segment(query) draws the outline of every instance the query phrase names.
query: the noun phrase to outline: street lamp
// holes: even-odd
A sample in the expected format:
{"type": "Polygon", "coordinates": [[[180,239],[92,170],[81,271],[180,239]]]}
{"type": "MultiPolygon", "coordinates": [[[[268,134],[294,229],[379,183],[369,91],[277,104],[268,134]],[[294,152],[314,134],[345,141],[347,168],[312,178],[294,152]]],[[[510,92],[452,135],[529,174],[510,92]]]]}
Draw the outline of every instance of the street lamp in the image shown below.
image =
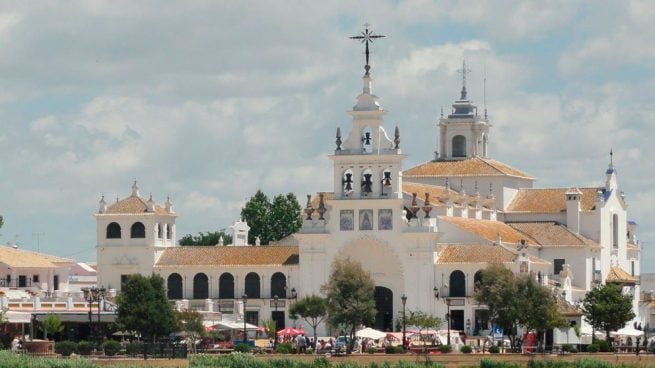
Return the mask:
{"type": "Polygon", "coordinates": [[[247,294],[244,293],[242,296],[243,306],[243,335],[244,335],[243,339],[243,343],[247,345],[247,339],[246,320],[246,310],[247,298],[248,298],[247,294]]]}
{"type": "Polygon", "coordinates": [[[450,333],[451,322],[450,317],[450,298],[446,298],[447,311],[446,315],[447,323],[447,339],[448,343],[446,344],[450,345],[451,344],[450,333]]]}
{"type": "Polygon", "coordinates": [[[403,306],[403,319],[402,342],[404,351],[406,351],[406,316],[405,311],[407,298],[405,294],[403,294],[401,298],[401,299],[403,306]]]}
{"type": "Polygon", "coordinates": [[[89,302],[89,310],[88,314],[89,320],[89,334],[92,335],[92,305],[94,302],[98,302],[98,319],[97,334],[98,339],[101,339],[100,332],[100,301],[104,299],[106,295],[106,288],[99,288],[95,287],[86,288],[82,289],[84,296],[85,301],[89,302]]]}
{"type": "Polygon", "coordinates": [[[277,333],[278,329],[278,325],[277,321],[278,317],[277,313],[278,303],[279,298],[277,294],[275,295],[274,296],[274,305],[275,311],[274,318],[275,326],[274,345],[274,350],[278,349],[277,348],[278,338],[277,333]]]}

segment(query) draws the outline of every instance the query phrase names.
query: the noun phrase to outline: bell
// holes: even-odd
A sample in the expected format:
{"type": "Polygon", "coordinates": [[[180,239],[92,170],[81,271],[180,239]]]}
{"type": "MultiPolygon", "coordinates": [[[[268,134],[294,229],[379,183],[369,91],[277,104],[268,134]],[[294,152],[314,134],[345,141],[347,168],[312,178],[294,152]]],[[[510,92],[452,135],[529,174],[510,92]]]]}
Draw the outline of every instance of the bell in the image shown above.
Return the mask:
{"type": "Polygon", "coordinates": [[[364,145],[371,145],[371,133],[369,132],[365,132],[365,134],[363,138],[362,137],[362,142],[364,142],[364,145]]]}
{"type": "Polygon", "coordinates": [[[368,193],[372,192],[372,179],[371,181],[372,174],[364,174],[364,179],[362,182],[362,190],[364,193],[368,193]]]}
{"type": "Polygon", "coordinates": [[[386,171],[384,172],[383,185],[386,186],[390,186],[392,185],[391,180],[391,173],[390,171],[386,171]]]}
{"type": "Polygon", "coordinates": [[[344,188],[345,191],[348,192],[352,191],[352,173],[346,173],[345,175],[345,179],[343,180],[344,188]]]}

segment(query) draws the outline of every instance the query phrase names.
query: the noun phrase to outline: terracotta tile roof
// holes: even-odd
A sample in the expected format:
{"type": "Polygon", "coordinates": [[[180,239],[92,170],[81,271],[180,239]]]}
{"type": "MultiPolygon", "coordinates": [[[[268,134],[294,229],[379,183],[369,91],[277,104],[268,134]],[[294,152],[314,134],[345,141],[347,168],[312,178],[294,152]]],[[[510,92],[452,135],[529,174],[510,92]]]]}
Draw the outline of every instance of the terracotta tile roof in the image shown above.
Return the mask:
{"type": "Polygon", "coordinates": [[[59,267],[63,264],[68,263],[74,263],[74,261],[69,259],[54,256],[6,246],[0,246],[0,262],[10,267],[43,268],[54,268],[59,267]]]}
{"type": "MultiPolygon", "coordinates": [[[[417,199],[423,203],[425,198],[425,193],[429,193],[429,198],[432,205],[442,205],[444,204],[439,198],[443,196],[447,192],[445,187],[441,186],[432,185],[416,183],[408,182],[403,182],[403,187],[402,185],[403,192],[411,198],[413,193],[417,193],[417,199]]],[[[451,195],[456,195],[457,193],[453,191],[450,191],[451,195]]]]}
{"type": "Polygon", "coordinates": [[[418,165],[403,172],[403,177],[445,177],[468,176],[509,176],[530,179],[534,178],[523,172],[499,161],[487,158],[474,157],[465,160],[431,161],[418,165]]]}
{"type": "Polygon", "coordinates": [[[508,223],[509,226],[522,233],[531,239],[537,244],[544,246],[579,246],[600,247],[597,243],[591,240],[569,230],[566,226],[558,224],[554,222],[527,222],[525,223],[508,223]]]}
{"type": "MultiPolygon", "coordinates": [[[[505,212],[525,212],[548,213],[557,213],[566,211],[566,193],[570,188],[545,188],[541,189],[533,188],[531,189],[521,189],[517,192],[512,201],[505,212]]],[[[578,188],[582,192],[581,205],[581,211],[589,211],[593,209],[595,205],[596,195],[597,191],[603,188],[578,188]]]]}
{"type": "MultiPolygon", "coordinates": [[[[142,197],[134,196],[130,196],[115,203],[109,206],[108,207],[106,213],[109,214],[138,214],[147,212],[147,204],[148,200],[142,197]]],[[[159,215],[169,215],[174,216],[174,214],[168,212],[162,207],[156,204],[155,205],[155,213],[159,215]]]]}
{"type": "Polygon", "coordinates": [[[486,263],[490,264],[497,263],[513,263],[517,254],[503,247],[489,244],[449,244],[441,246],[439,251],[436,264],[454,264],[477,263],[486,263]]]}
{"type": "Polygon", "coordinates": [[[568,316],[570,317],[575,316],[579,316],[583,315],[582,311],[575,306],[570,304],[565,300],[561,298],[557,298],[556,301],[559,312],[564,316],[568,316]]]}
{"type": "Polygon", "coordinates": [[[296,246],[261,246],[257,247],[253,246],[180,246],[165,249],[155,267],[205,266],[280,266],[295,265],[299,264],[299,248],[296,246]]]}
{"type": "Polygon", "coordinates": [[[633,285],[639,283],[639,278],[632,276],[627,272],[617,266],[612,266],[606,278],[606,283],[613,283],[633,285]]]}
{"type": "Polygon", "coordinates": [[[439,221],[444,221],[454,225],[464,230],[479,236],[484,239],[494,242],[499,234],[503,243],[521,244],[521,240],[525,240],[528,245],[534,245],[535,241],[526,235],[519,232],[505,223],[499,221],[475,219],[447,216],[439,216],[439,221]]]}

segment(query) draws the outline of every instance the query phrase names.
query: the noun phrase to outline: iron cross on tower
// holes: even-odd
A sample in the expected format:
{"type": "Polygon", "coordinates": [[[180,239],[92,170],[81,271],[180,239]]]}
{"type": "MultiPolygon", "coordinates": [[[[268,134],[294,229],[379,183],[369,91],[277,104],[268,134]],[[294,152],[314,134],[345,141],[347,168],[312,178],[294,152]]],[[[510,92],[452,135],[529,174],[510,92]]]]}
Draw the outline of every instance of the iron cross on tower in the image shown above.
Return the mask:
{"type": "Polygon", "coordinates": [[[463,60],[462,67],[462,69],[458,69],[457,72],[462,74],[462,85],[461,96],[460,100],[465,100],[467,96],[466,85],[466,77],[467,73],[472,71],[469,69],[467,69],[465,60],[463,60]]]}
{"type": "Polygon", "coordinates": [[[383,35],[379,35],[372,33],[369,29],[370,24],[366,23],[364,24],[365,30],[361,32],[361,35],[350,37],[350,39],[361,40],[361,43],[365,43],[365,50],[366,64],[365,66],[366,74],[368,74],[370,69],[369,60],[369,43],[373,43],[374,39],[386,37],[383,35]]]}

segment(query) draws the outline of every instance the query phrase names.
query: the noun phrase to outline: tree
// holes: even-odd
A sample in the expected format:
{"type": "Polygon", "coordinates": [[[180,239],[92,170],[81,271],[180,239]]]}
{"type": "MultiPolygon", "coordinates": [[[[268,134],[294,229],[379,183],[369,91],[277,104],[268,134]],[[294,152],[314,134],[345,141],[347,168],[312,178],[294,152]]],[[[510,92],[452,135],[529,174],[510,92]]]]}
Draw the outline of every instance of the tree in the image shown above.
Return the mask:
{"type": "Polygon", "coordinates": [[[250,228],[248,242],[253,245],[258,237],[263,245],[269,244],[270,242],[279,240],[298,231],[302,225],[301,207],[293,193],[275,196],[272,203],[262,191],[258,190],[255,194],[245,205],[241,212],[241,216],[248,224],[250,228]]]}
{"type": "Polygon", "coordinates": [[[286,196],[282,195],[275,196],[271,205],[270,218],[270,226],[272,234],[272,240],[280,240],[298,231],[302,225],[302,209],[297,199],[293,193],[288,193],[286,196]]]}
{"type": "Polygon", "coordinates": [[[263,328],[264,326],[264,331],[266,335],[269,339],[273,340],[277,338],[276,333],[277,335],[277,325],[276,320],[272,319],[268,320],[263,320],[262,323],[263,328]]]}
{"type": "Polygon", "coordinates": [[[2,217],[0,214],[0,227],[1,229],[4,223],[3,215],[2,217]]]}
{"type": "Polygon", "coordinates": [[[520,350],[521,339],[517,339],[517,332],[518,326],[522,326],[529,330],[535,330],[541,343],[546,331],[554,328],[567,326],[566,320],[560,314],[554,297],[551,291],[546,287],[539,285],[532,274],[517,277],[509,270],[501,265],[493,265],[482,271],[482,283],[476,292],[475,297],[478,302],[487,305],[490,319],[494,324],[502,328],[509,338],[514,351],[520,350]]]}
{"type": "Polygon", "coordinates": [[[64,330],[64,325],[62,319],[57,315],[53,313],[49,313],[42,323],[42,327],[47,340],[48,335],[52,335],[54,339],[54,334],[60,333],[64,330]]]}
{"type": "Polygon", "coordinates": [[[625,327],[626,323],[635,317],[632,307],[632,298],[628,295],[623,295],[621,286],[614,284],[606,284],[601,286],[597,286],[586,294],[582,304],[582,309],[587,323],[591,324],[594,329],[604,330],[606,333],[606,339],[611,342],[610,336],[610,332],[625,327]]]}
{"type": "Polygon", "coordinates": [[[175,329],[175,316],[174,311],[166,296],[166,291],[164,281],[160,275],[156,274],[146,277],[139,274],[133,274],[128,276],[121,293],[117,298],[118,310],[118,314],[117,323],[121,325],[123,329],[134,331],[138,331],[144,338],[149,338],[156,342],[157,337],[169,335],[175,329]]]}
{"type": "Polygon", "coordinates": [[[546,331],[554,328],[560,328],[569,327],[568,323],[559,311],[555,298],[550,289],[538,284],[533,275],[528,275],[517,278],[518,292],[518,297],[519,323],[529,330],[535,330],[539,339],[540,344],[545,343],[545,335],[546,331]]]}
{"type": "Polygon", "coordinates": [[[353,261],[348,258],[343,258],[335,261],[332,266],[330,275],[327,283],[321,286],[321,291],[326,295],[328,316],[328,323],[333,326],[341,326],[350,334],[350,343],[347,348],[347,354],[353,351],[355,329],[361,325],[369,325],[374,322],[376,310],[374,296],[375,285],[370,273],[364,270],[360,263],[353,261]]]}
{"type": "Polygon", "coordinates": [[[179,245],[184,246],[207,245],[217,245],[221,236],[223,237],[224,244],[232,244],[232,239],[231,235],[227,234],[223,231],[209,232],[204,233],[200,231],[197,236],[192,235],[188,234],[182,237],[179,241],[179,245]]]}
{"type": "Polygon", "coordinates": [[[514,274],[502,265],[492,265],[481,271],[481,276],[482,282],[475,293],[474,298],[478,303],[486,305],[489,313],[489,320],[495,325],[503,329],[504,333],[508,336],[513,347],[515,347],[516,335],[516,329],[518,322],[520,312],[517,304],[512,301],[518,300],[518,288],[514,278],[514,274]]]}
{"type": "Polygon", "coordinates": [[[315,343],[317,340],[317,334],[316,330],[318,325],[326,318],[327,312],[326,299],[316,295],[310,295],[299,300],[290,307],[290,317],[295,320],[299,317],[304,319],[313,329],[313,336],[315,343]]]}
{"type": "Polygon", "coordinates": [[[192,353],[196,353],[196,341],[206,333],[205,328],[203,324],[203,316],[198,312],[193,310],[175,311],[175,318],[177,330],[187,333],[192,342],[192,353]]]}
{"type": "MultiPolygon", "coordinates": [[[[417,328],[419,335],[423,336],[423,330],[427,331],[431,328],[437,328],[444,324],[444,321],[438,317],[428,314],[422,311],[409,311],[409,315],[405,321],[407,325],[413,326],[417,328]]],[[[422,337],[421,338],[423,342],[423,348],[424,352],[427,358],[426,340],[422,337]]]]}

